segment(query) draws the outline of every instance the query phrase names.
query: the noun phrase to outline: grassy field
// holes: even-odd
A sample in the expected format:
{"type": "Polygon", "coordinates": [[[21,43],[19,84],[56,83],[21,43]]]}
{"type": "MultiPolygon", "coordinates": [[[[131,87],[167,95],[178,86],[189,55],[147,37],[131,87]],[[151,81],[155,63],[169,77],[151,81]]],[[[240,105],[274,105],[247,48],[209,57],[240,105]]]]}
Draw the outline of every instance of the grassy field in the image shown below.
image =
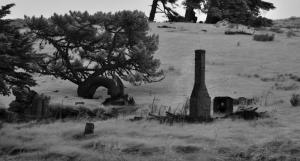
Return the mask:
{"type": "MultiPolygon", "coordinates": [[[[160,82],[136,87],[126,83],[126,92],[133,96],[141,109],[147,109],[155,97],[154,105],[170,106],[174,109],[183,106],[193,87],[194,69],[194,50],[203,49],[207,51],[206,60],[206,84],[211,97],[219,96],[244,97],[255,97],[259,99],[259,111],[268,111],[269,117],[251,121],[224,119],[205,124],[193,124],[179,123],[171,126],[153,121],[146,121],[132,122],[128,121],[130,116],[122,116],[115,119],[104,121],[95,121],[95,134],[90,136],[82,136],[86,120],[58,121],[53,123],[41,122],[35,122],[20,124],[1,124],[0,135],[0,160],[66,160],[91,161],[95,160],[120,161],[138,161],[145,160],[158,161],[193,160],[197,161],[248,160],[260,161],[269,160],[289,160],[300,161],[300,107],[291,107],[289,100],[294,93],[300,93],[300,82],[296,78],[300,77],[300,37],[287,37],[286,33],[275,33],[275,40],[270,42],[263,42],[253,41],[253,37],[248,35],[224,35],[226,28],[203,24],[176,23],[172,24],[152,23],[150,32],[159,34],[160,38],[159,50],[156,55],[162,62],[162,67],[166,72],[166,78],[160,82]],[[167,25],[174,28],[157,28],[162,25],[167,25]]],[[[77,101],[84,101],[86,106],[93,108],[99,107],[104,98],[85,100],[76,96],[76,86],[68,82],[50,77],[44,77],[36,76],[39,86],[33,88],[38,92],[50,95],[52,103],[67,104],[73,105],[77,101]]],[[[14,97],[0,97],[3,106],[7,106],[14,97]]],[[[103,91],[98,89],[98,96],[103,91]]],[[[270,31],[258,31],[261,32],[274,33],[270,31]]]]}

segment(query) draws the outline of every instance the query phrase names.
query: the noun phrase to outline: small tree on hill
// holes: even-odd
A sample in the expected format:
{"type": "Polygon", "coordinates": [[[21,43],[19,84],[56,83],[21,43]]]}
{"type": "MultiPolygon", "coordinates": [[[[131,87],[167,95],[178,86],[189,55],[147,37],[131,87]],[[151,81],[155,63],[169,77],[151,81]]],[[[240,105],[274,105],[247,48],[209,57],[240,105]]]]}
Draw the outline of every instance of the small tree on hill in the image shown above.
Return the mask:
{"type": "Polygon", "coordinates": [[[165,14],[167,18],[168,18],[170,22],[175,22],[184,21],[184,18],[178,14],[175,10],[170,7],[166,6],[169,4],[173,6],[177,6],[176,4],[177,0],[153,0],[151,7],[149,18],[149,21],[152,22],[154,21],[156,13],[161,13],[165,14]],[[160,3],[162,6],[161,8],[159,5],[160,3]]]}
{"type": "Polygon", "coordinates": [[[10,95],[10,88],[15,85],[20,87],[27,86],[32,86],[36,85],[36,84],[32,77],[28,72],[32,72],[33,70],[32,60],[35,59],[34,53],[32,51],[32,40],[30,36],[26,33],[21,34],[16,26],[11,25],[12,20],[6,19],[2,19],[8,14],[10,14],[10,8],[14,6],[14,4],[7,4],[9,5],[2,6],[0,10],[0,95],[10,95]]]}
{"type": "Polygon", "coordinates": [[[149,28],[146,16],[142,12],[136,11],[125,11],[113,13],[105,13],[99,12],[93,15],[86,12],[71,12],[70,10],[69,14],[61,15],[55,14],[48,19],[42,17],[38,18],[34,17],[25,17],[27,24],[36,37],[41,40],[40,46],[44,48],[47,44],[53,47],[53,51],[46,56],[44,60],[39,63],[41,69],[40,73],[55,76],[72,82],[78,85],[77,95],[86,98],[92,98],[95,91],[100,85],[96,82],[103,80],[102,78],[110,79],[119,78],[137,85],[145,82],[148,83],[163,80],[163,72],[158,69],[161,62],[153,57],[155,52],[158,48],[158,36],[149,34],[149,28]]]}
{"type": "Polygon", "coordinates": [[[185,0],[183,3],[183,4],[186,8],[185,13],[185,20],[188,22],[196,22],[197,20],[197,19],[196,15],[195,10],[199,10],[203,12],[203,10],[204,10],[206,6],[205,6],[207,1],[205,0],[185,0]]]}
{"type": "Polygon", "coordinates": [[[215,23],[221,20],[226,19],[233,23],[237,23],[247,25],[258,27],[258,25],[265,25],[267,26],[271,24],[271,20],[270,20],[266,18],[262,18],[260,15],[261,10],[265,10],[268,11],[275,8],[275,7],[272,3],[263,1],[264,0],[206,0],[208,5],[207,10],[207,14],[206,23],[215,23]]]}

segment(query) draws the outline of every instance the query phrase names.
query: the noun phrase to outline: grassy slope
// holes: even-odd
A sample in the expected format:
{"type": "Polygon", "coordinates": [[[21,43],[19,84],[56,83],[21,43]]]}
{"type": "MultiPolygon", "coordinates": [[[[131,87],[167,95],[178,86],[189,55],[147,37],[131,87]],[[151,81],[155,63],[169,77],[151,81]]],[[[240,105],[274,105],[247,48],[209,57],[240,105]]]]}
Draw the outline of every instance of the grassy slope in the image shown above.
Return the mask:
{"type": "MultiPolygon", "coordinates": [[[[275,42],[253,42],[251,36],[225,36],[223,28],[217,28],[211,25],[187,24],[167,24],[177,29],[160,29],[155,26],[162,24],[151,24],[152,32],[160,35],[160,48],[156,56],[162,61],[162,69],[168,69],[166,79],[160,82],[137,87],[127,85],[126,91],[134,96],[139,104],[151,104],[154,96],[159,99],[156,103],[174,107],[180,106],[189,95],[193,87],[194,49],[205,49],[207,53],[207,66],[206,83],[211,97],[225,95],[236,97],[243,96],[256,96],[261,97],[262,110],[267,110],[271,114],[270,118],[248,122],[239,120],[223,120],[208,124],[177,125],[173,126],[161,125],[156,122],[143,122],[133,123],[122,117],[118,119],[95,123],[96,127],[95,135],[85,138],[80,137],[84,127],[84,122],[59,122],[45,125],[27,124],[16,125],[4,124],[0,134],[0,148],[3,155],[0,154],[0,159],[25,160],[66,160],[70,159],[79,160],[114,160],[202,160],[216,159],[223,160],[229,157],[232,161],[232,156],[257,144],[256,151],[250,148],[249,153],[254,153],[252,159],[270,155],[274,157],[293,156],[299,159],[300,137],[300,109],[289,107],[289,98],[292,93],[299,93],[299,89],[285,90],[277,90],[273,88],[276,81],[261,81],[265,78],[276,78],[278,74],[291,73],[300,76],[299,37],[288,38],[283,34],[276,35],[275,42]],[[18,151],[25,151],[18,155],[18,151]],[[236,46],[239,41],[241,46],[236,46]],[[202,32],[204,28],[208,32],[202,32]],[[17,155],[5,155],[9,153],[17,155]]],[[[37,77],[40,86],[35,90],[51,95],[53,102],[62,102],[71,104],[82,99],[76,97],[76,90],[75,86],[67,82],[46,77],[37,77]],[[59,89],[58,93],[51,92],[59,89]]],[[[276,82],[284,86],[292,84],[300,85],[300,83],[288,79],[276,82]]],[[[100,100],[82,100],[92,107],[99,106],[100,100]]],[[[7,105],[9,98],[2,96],[2,102],[7,105]]]]}
{"type": "Polygon", "coordinates": [[[300,27],[300,18],[298,17],[290,17],[292,18],[284,19],[276,20],[274,21],[274,25],[280,27],[292,28],[296,28],[299,29],[300,27]]]}

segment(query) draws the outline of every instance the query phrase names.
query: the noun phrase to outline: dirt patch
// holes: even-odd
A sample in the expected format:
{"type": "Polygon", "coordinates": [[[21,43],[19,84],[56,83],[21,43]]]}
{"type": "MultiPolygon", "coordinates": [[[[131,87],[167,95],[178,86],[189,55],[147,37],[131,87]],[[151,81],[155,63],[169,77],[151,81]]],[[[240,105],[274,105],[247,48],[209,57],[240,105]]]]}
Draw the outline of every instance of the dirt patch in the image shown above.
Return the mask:
{"type": "Polygon", "coordinates": [[[105,144],[99,141],[100,142],[90,142],[82,146],[82,148],[86,149],[90,149],[94,150],[103,151],[105,150],[106,146],[105,144]]]}
{"type": "Polygon", "coordinates": [[[296,82],[300,82],[300,76],[290,73],[282,74],[276,74],[272,76],[262,76],[258,74],[242,74],[240,73],[237,75],[242,77],[249,78],[254,78],[259,79],[264,82],[284,82],[288,80],[292,80],[296,82]]]}
{"type": "Polygon", "coordinates": [[[64,161],[71,161],[76,160],[76,159],[79,155],[74,153],[70,154],[64,154],[53,152],[49,153],[48,153],[42,156],[43,159],[46,160],[50,160],[61,161],[59,160],[64,161]]]}
{"type": "Polygon", "coordinates": [[[186,139],[186,143],[191,143],[189,144],[196,143],[202,143],[211,145],[215,143],[215,140],[207,137],[202,136],[204,137],[193,137],[186,139]]]}
{"type": "Polygon", "coordinates": [[[143,144],[136,144],[134,145],[130,145],[127,147],[121,150],[121,152],[128,154],[137,155],[147,156],[152,155],[159,153],[161,154],[165,151],[163,147],[150,146],[143,144]]]}
{"type": "Polygon", "coordinates": [[[157,28],[165,28],[176,29],[176,27],[175,27],[164,25],[160,26],[157,26],[157,28]]]}
{"type": "Polygon", "coordinates": [[[13,156],[18,155],[24,153],[29,153],[39,151],[38,149],[29,148],[23,147],[19,147],[10,146],[6,147],[2,147],[0,150],[0,155],[8,155],[13,156]]]}
{"type": "Polygon", "coordinates": [[[72,139],[80,141],[83,140],[87,140],[92,139],[97,137],[98,136],[94,134],[86,135],[85,135],[82,133],[78,134],[74,134],[72,137],[72,139]]]}
{"type": "Polygon", "coordinates": [[[236,148],[230,147],[220,147],[216,149],[217,153],[223,155],[229,155],[233,153],[236,153],[236,149],[239,149],[239,147],[234,147],[236,148]]]}
{"type": "Polygon", "coordinates": [[[203,148],[195,146],[190,145],[184,146],[179,145],[177,146],[173,146],[173,148],[172,148],[176,153],[185,154],[196,153],[204,150],[203,148]]]}
{"type": "Polygon", "coordinates": [[[299,86],[295,83],[286,84],[280,83],[275,83],[274,86],[276,90],[282,90],[286,91],[297,90],[299,89],[299,86]]]}

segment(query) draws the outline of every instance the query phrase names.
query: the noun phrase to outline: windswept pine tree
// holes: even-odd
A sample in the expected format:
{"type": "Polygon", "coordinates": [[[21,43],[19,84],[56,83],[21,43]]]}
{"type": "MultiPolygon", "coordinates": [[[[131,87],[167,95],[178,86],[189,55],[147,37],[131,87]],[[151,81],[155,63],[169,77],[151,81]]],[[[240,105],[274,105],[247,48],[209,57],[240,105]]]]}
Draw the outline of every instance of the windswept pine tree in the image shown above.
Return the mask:
{"type": "Polygon", "coordinates": [[[185,19],[177,13],[175,10],[170,7],[168,7],[168,4],[172,5],[176,5],[177,0],[153,0],[151,7],[151,9],[149,17],[149,21],[152,22],[154,21],[156,13],[162,13],[166,15],[170,22],[176,21],[174,22],[182,21],[185,19]],[[161,8],[159,5],[160,3],[162,6],[161,8]]]}
{"type": "Polygon", "coordinates": [[[233,23],[238,23],[246,25],[255,26],[266,26],[271,25],[272,21],[266,18],[261,17],[260,14],[261,10],[265,10],[268,11],[272,9],[275,9],[275,7],[272,3],[261,0],[207,0],[208,5],[206,23],[215,23],[221,20],[226,19],[233,23]]]}
{"type": "Polygon", "coordinates": [[[52,75],[72,82],[78,86],[77,95],[86,98],[92,98],[97,88],[115,80],[118,84],[122,84],[121,80],[128,81],[136,85],[143,83],[149,83],[159,81],[164,77],[163,73],[159,68],[161,62],[153,57],[158,47],[158,36],[149,34],[148,20],[144,13],[137,11],[123,11],[114,13],[107,13],[99,12],[93,15],[86,12],[74,12],[70,11],[69,14],[61,15],[55,14],[48,19],[42,17],[38,18],[34,17],[30,18],[26,17],[27,25],[40,41],[41,47],[48,45],[53,47],[53,51],[46,56],[39,64],[41,68],[40,74],[52,75]]]}
{"type": "Polygon", "coordinates": [[[202,10],[206,7],[205,6],[206,1],[204,0],[185,0],[183,3],[183,4],[186,8],[185,15],[185,21],[190,22],[196,22],[197,19],[195,13],[196,15],[195,10],[199,10],[204,11],[202,10]]]}
{"type": "Polygon", "coordinates": [[[33,52],[32,45],[33,41],[29,34],[25,33],[20,33],[19,28],[11,24],[12,20],[4,19],[6,15],[10,14],[10,8],[14,6],[14,4],[7,4],[9,5],[2,6],[0,10],[0,95],[10,95],[10,90],[12,86],[17,86],[21,87],[26,86],[32,86],[36,85],[36,84],[32,77],[29,73],[33,72],[33,68],[32,62],[35,58],[35,54],[33,52]]]}

